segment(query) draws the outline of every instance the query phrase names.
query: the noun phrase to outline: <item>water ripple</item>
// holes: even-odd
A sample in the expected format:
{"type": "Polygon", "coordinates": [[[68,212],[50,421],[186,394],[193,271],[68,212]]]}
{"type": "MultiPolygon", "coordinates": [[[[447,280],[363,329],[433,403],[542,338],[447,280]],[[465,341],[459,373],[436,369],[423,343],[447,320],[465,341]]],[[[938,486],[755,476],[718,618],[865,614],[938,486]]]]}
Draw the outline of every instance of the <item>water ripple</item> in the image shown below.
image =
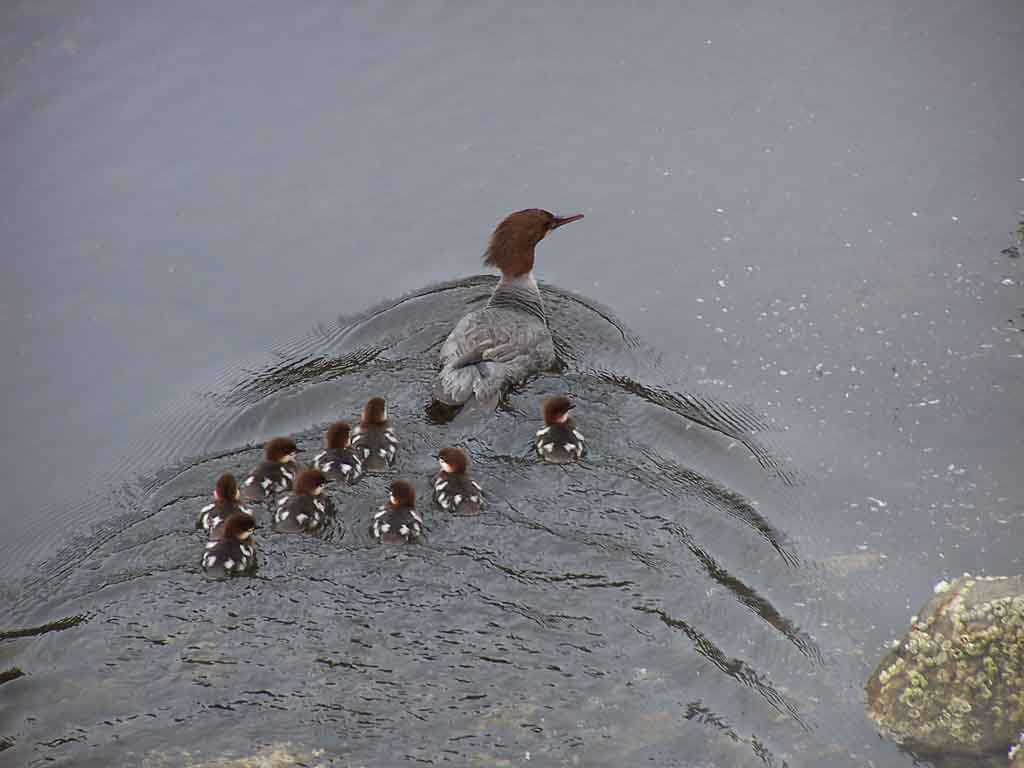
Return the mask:
{"type": "Polygon", "coordinates": [[[807,717],[774,678],[796,687],[823,668],[825,653],[793,615],[794,575],[805,567],[785,523],[797,476],[763,441],[774,425],[755,411],[666,380],[652,352],[604,307],[544,285],[562,368],[518,386],[496,412],[441,424],[427,408],[438,345],[459,315],[485,299],[494,279],[479,277],[429,287],[227,366],[164,412],[161,424],[130,450],[113,483],[56,514],[73,533],[18,585],[14,616],[45,629],[74,629],[74,655],[62,654],[62,633],[48,631],[16,649],[19,666],[34,672],[4,684],[32,721],[10,748],[19,758],[72,759],[82,754],[109,755],[112,743],[130,743],[136,751],[165,749],[164,728],[225,753],[245,746],[258,716],[260,740],[279,741],[312,727],[326,746],[353,761],[372,762],[381,741],[400,731],[404,743],[425,745],[410,761],[510,759],[527,751],[555,764],[581,752],[589,765],[621,765],[670,740],[679,725],[699,718],[685,707],[698,692],[708,713],[718,709],[744,726],[723,726],[768,765],[774,764],[762,738],[780,736],[777,712],[809,734],[807,717]],[[338,418],[354,419],[369,393],[386,395],[402,441],[397,472],[421,489],[428,532],[424,545],[385,549],[368,540],[367,527],[390,477],[369,477],[354,487],[329,490],[339,510],[334,529],[323,538],[273,536],[266,507],[257,507],[259,571],[254,578],[208,583],[196,568],[203,538],[192,525],[219,472],[242,473],[259,459],[261,442],[278,433],[292,434],[307,456],[321,444],[323,425],[338,418]],[[569,468],[538,464],[531,448],[542,396],[569,390],[592,445],[588,460],[569,468]],[[437,449],[446,443],[467,446],[485,490],[486,512],[478,519],[452,518],[429,506],[429,482],[437,449]],[[708,661],[733,684],[711,686],[698,672],[708,661]],[[688,649],[671,642],[646,617],[688,638],[688,649]],[[748,661],[724,652],[736,642],[757,650],[748,661]],[[603,753],[591,747],[614,736],[616,748],[603,753]],[[751,692],[771,713],[741,703],[751,692]],[[741,442],[758,463],[728,450],[741,442]]]}

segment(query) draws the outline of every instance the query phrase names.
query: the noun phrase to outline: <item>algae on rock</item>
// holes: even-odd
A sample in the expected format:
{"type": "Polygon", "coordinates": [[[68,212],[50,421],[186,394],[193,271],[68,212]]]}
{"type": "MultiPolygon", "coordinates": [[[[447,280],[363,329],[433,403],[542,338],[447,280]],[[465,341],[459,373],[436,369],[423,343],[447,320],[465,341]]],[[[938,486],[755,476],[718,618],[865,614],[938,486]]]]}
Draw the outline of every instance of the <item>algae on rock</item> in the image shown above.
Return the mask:
{"type": "Polygon", "coordinates": [[[867,682],[867,715],[881,733],[920,755],[960,755],[981,757],[1001,752],[1003,759],[1024,728],[1024,577],[972,577],[967,574],[951,583],[941,582],[935,588],[936,595],[924,606],[898,645],[884,657],[867,682]]]}

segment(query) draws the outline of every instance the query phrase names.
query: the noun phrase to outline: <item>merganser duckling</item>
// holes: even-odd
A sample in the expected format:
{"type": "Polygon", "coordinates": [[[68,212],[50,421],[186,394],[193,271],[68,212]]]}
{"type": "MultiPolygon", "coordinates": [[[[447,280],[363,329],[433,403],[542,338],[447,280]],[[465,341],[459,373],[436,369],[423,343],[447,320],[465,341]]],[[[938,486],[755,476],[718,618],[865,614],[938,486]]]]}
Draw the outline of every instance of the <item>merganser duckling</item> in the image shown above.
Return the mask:
{"type": "Polygon", "coordinates": [[[253,513],[246,507],[240,504],[241,495],[235,478],[233,474],[226,472],[219,477],[216,483],[213,496],[214,502],[205,506],[201,509],[196,521],[196,528],[206,530],[212,539],[220,538],[223,532],[224,523],[232,513],[239,512],[253,517],[253,513]]]}
{"type": "Polygon", "coordinates": [[[468,314],[461,319],[443,344],[440,353],[441,370],[435,383],[433,398],[449,406],[476,405],[482,408],[494,408],[504,390],[534,373],[552,368],[557,360],[540,291],[533,273],[535,247],[550,231],[583,218],[583,214],[558,217],[543,209],[527,209],[510,214],[495,228],[483,259],[485,265],[497,267],[501,272],[501,277],[486,306],[468,314]]]}
{"type": "Polygon", "coordinates": [[[324,473],[317,469],[307,469],[298,474],[292,492],[280,499],[274,514],[273,531],[277,533],[316,533],[322,530],[334,515],[334,506],[329,497],[322,495],[328,480],[324,473]]]}
{"type": "Polygon", "coordinates": [[[213,577],[220,577],[251,574],[257,569],[257,560],[254,545],[249,541],[255,527],[255,522],[252,516],[236,511],[228,517],[224,524],[222,533],[218,540],[208,542],[202,561],[202,566],[207,575],[213,577]]]}
{"type": "Polygon", "coordinates": [[[385,472],[393,466],[397,454],[398,438],[389,422],[386,400],[381,397],[372,397],[365,403],[360,423],[353,431],[351,443],[352,447],[361,458],[363,471],[370,473],[385,472]]]}
{"type": "Polygon", "coordinates": [[[325,434],[325,450],[315,456],[313,466],[321,471],[331,480],[339,480],[352,486],[362,475],[362,460],[349,446],[350,426],[347,422],[339,421],[330,425],[325,434]]]}
{"type": "Polygon", "coordinates": [[[248,500],[262,500],[276,493],[291,489],[298,467],[294,456],[299,451],[294,441],[285,437],[275,437],[265,444],[265,459],[250,472],[243,484],[243,496],[248,500]]]}
{"type": "Polygon", "coordinates": [[[565,396],[556,396],[545,399],[542,403],[542,413],[546,426],[537,431],[535,444],[537,452],[545,461],[557,464],[571,463],[583,457],[586,453],[585,439],[568,413],[576,405],[565,396]]]}
{"type": "Polygon", "coordinates": [[[436,504],[455,515],[469,516],[478,515],[482,507],[482,488],[468,473],[469,460],[465,451],[457,448],[447,447],[438,452],[440,471],[433,480],[433,497],[436,504]]]}
{"type": "Polygon", "coordinates": [[[410,543],[422,537],[423,519],[415,510],[415,491],[411,484],[402,480],[397,480],[390,485],[390,497],[374,516],[371,522],[370,534],[373,539],[381,543],[390,544],[410,543]]]}

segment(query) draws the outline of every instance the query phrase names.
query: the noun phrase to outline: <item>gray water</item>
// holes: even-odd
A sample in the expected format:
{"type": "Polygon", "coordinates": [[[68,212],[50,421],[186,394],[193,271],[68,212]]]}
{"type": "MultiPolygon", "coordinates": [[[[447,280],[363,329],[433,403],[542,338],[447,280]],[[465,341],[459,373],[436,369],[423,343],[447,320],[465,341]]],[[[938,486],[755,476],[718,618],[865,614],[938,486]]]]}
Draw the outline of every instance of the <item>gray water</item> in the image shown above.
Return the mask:
{"type": "Polygon", "coordinates": [[[862,717],[862,681],[940,577],[1022,571],[1022,267],[1003,255],[1024,202],[1024,10],[1018,2],[654,4],[602,9],[593,4],[281,4],[7,3],[0,13],[0,243],[0,354],[6,373],[0,552],[0,632],[58,623],[51,632],[0,640],[0,668],[25,672],[0,688],[0,765],[183,765],[286,743],[290,759],[327,764],[912,766],[913,760],[877,738],[862,717]],[[403,443],[398,472],[424,488],[440,445],[467,445],[490,498],[481,520],[448,520],[422,502],[431,531],[426,545],[395,552],[369,546],[364,526],[387,481],[372,479],[339,496],[341,526],[331,541],[284,541],[261,530],[259,577],[209,584],[196,569],[203,541],[190,527],[220,471],[248,468],[266,437],[292,433],[311,451],[327,421],[352,417],[370,393],[388,396],[403,443]],[[441,425],[426,410],[437,345],[457,318],[489,291],[478,260],[492,226],[507,212],[530,205],[587,215],[542,243],[537,259],[564,368],[520,388],[498,414],[441,425]],[[528,450],[541,396],[569,390],[593,445],[587,463],[567,470],[536,465],[528,450]]]}

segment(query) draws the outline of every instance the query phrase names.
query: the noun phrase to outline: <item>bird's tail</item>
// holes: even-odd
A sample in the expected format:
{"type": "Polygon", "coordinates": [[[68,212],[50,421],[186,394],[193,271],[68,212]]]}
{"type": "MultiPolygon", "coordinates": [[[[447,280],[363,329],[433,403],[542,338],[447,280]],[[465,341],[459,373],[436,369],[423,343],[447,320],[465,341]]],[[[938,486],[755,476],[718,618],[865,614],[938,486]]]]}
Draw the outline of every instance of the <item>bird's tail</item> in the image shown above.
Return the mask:
{"type": "Polygon", "coordinates": [[[474,364],[456,367],[445,366],[440,372],[434,386],[434,398],[440,402],[451,406],[464,405],[475,408],[494,408],[498,403],[505,381],[504,364],[493,362],[479,362],[474,364]]]}

